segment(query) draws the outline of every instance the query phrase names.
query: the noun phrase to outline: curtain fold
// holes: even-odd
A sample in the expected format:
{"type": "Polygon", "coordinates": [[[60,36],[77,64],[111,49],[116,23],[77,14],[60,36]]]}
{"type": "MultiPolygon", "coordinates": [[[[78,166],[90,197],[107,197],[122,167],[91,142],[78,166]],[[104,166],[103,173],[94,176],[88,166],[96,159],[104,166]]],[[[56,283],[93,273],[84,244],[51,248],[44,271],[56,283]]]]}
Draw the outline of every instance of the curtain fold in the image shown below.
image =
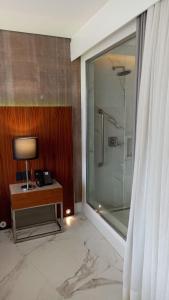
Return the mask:
{"type": "Polygon", "coordinates": [[[136,30],[137,49],[136,66],[137,71],[136,88],[136,98],[138,104],[138,102],[139,95],[141,76],[142,65],[144,46],[145,36],[146,22],[147,14],[147,10],[137,17],[136,30]]]}
{"type": "Polygon", "coordinates": [[[147,17],[145,41],[139,99],[136,136],[136,147],[131,206],[128,232],[126,250],[124,263],[123,286],[123,300],[169,300],[169,0],[162,0],[148,10],[147,17]]]}

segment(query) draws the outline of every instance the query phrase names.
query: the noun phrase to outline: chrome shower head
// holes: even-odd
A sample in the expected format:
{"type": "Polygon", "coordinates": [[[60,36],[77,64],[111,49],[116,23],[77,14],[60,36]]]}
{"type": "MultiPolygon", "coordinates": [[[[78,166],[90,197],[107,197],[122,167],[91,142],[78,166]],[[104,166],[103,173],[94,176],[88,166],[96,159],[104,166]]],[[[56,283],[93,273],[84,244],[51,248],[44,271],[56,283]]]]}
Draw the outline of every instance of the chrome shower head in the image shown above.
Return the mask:
{"type": "Polygon", "coordinates": [[[131,73],[131,70],[123,70],[125,71],[118,72],[117,75],[118,76],[125,76],[131,73]]]}
{"type": "Polygon", "coordinates": [[[131,73],[131,70],[127,69],[123,66],[113,66],[112,69],[114,71],[117,69],[122,69],[122,71],[118,72],[117,71],[117,76],[125,76],[131,73]]]}

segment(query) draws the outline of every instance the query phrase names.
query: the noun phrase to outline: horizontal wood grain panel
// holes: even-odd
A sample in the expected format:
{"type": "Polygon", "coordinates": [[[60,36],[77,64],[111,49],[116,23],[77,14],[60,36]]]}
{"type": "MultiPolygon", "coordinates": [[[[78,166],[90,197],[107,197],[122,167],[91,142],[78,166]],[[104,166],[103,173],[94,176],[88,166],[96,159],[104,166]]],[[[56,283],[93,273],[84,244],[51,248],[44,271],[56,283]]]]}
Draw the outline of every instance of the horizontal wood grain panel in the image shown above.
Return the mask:
{"type": "Polygon", "coordinates": [[[34,191],[28,192],[30,193],[25,192],[18,194],[11,195],[11,207],[14,209],[19,209],[37,206],[55,203],[59,202],[63,202],[63,189],[61,188],[57,188],[55,189],[39,191],[34,191]]]}

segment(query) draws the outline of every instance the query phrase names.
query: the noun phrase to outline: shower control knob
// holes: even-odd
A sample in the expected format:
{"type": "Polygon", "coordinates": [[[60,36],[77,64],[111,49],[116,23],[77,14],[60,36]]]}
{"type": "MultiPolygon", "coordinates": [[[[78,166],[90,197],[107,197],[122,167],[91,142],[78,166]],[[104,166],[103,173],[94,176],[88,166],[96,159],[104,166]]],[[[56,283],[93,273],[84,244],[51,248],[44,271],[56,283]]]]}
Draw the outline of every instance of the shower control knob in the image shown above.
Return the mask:
{"type": "Polygon", "coordinates": [[[111,147],[115,147],[119,146],[119,142],[118,137],[108,137],[108,146],[111,147]]]}

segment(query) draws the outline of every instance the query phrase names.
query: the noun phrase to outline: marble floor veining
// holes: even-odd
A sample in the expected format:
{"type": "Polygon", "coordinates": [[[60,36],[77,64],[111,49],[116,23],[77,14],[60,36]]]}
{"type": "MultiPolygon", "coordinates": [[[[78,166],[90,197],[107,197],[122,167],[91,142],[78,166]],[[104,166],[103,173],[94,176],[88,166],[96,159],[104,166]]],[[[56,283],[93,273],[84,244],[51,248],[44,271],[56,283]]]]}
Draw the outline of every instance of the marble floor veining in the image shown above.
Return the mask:
{"type": "Polygon", "coordinates": [[[112,247],[89,221],[82,215],[77,217],[69,217],[65,219],[65,231],[59,234],[15,244],[13,242],[10,230],[0,231],[0,300],[60,300],[64,299],[81,300],[122,300],[122,259],[112,247]]]}

